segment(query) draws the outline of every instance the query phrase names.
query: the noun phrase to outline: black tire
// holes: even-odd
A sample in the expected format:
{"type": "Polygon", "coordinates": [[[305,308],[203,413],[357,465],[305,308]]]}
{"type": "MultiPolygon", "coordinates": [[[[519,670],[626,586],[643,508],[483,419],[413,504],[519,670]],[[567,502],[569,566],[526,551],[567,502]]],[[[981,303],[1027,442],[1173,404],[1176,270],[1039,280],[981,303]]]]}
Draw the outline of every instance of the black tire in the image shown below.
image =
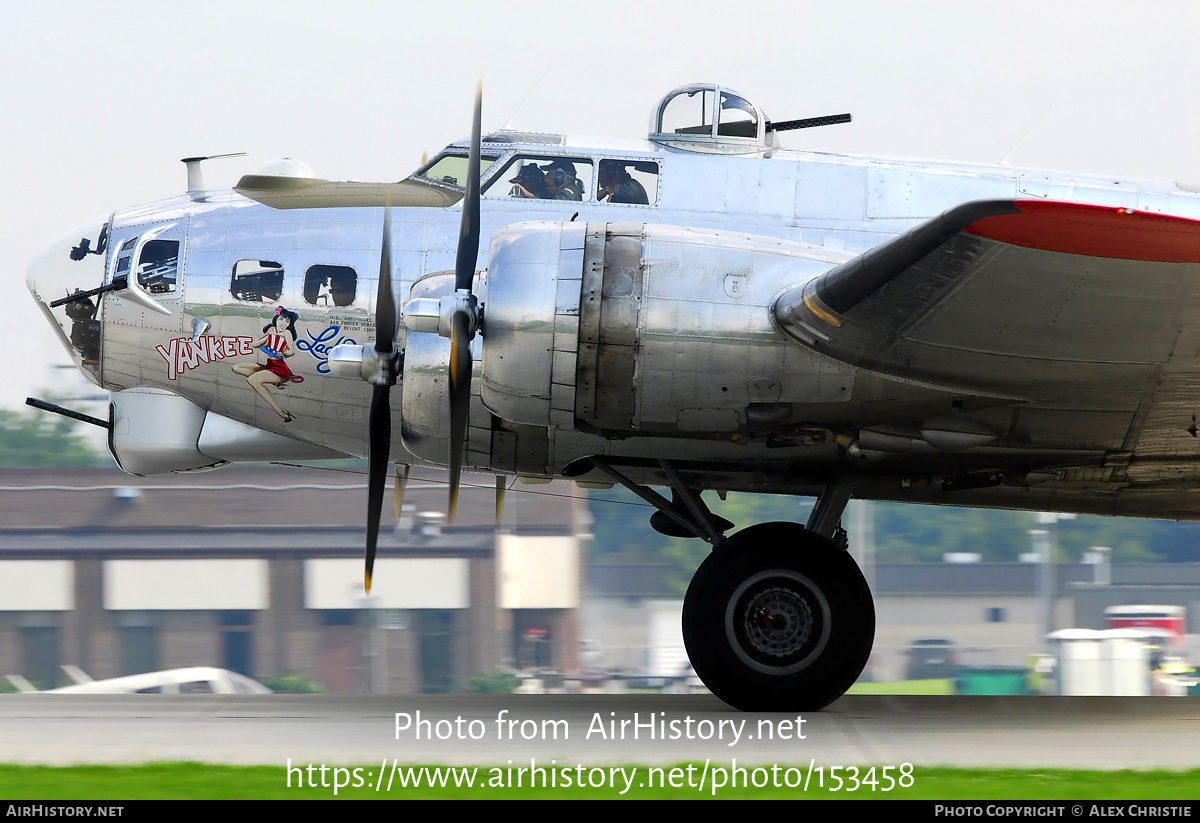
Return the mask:
{"type": "Polygon", "coordinates": [[[875,614],[870,589],[850,555],[798,524],[777,522],[752,526],[734,535],[699,566],[686,593],[683,612],[683,639],[696,674],[715,695],[736,708],[748,711],[815,711],[837,699],[855,682],[868,661],[874,640],[875,614]]]}

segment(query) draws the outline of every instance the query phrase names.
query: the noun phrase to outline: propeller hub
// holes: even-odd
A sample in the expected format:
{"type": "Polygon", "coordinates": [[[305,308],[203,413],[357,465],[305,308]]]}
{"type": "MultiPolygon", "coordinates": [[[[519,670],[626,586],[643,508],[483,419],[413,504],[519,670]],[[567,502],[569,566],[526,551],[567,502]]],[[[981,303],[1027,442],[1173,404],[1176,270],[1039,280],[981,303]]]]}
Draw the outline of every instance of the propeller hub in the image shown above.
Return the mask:
{"type": "Polygon", "coordinates": [[[396,384],[399,374],[399,354],[394,345],[390,351],[383,352],[373,349],[366,351],[367,357],[372,355],[376,366],[367,381],[377,386],[391,386],[396,384]]]}
{"type": "Polygon", "coordinates": [[[410,301],[403,307],[403,323],[409,331],[420,333],[435,333],[448,339],[453,338],[456,316],[466,317],[466,327],[469,337],[473,338],[480,325],[480,314],[478,300],[469,290],[459,289],[451,295],[441,298],[417,298],[410,301]]]}

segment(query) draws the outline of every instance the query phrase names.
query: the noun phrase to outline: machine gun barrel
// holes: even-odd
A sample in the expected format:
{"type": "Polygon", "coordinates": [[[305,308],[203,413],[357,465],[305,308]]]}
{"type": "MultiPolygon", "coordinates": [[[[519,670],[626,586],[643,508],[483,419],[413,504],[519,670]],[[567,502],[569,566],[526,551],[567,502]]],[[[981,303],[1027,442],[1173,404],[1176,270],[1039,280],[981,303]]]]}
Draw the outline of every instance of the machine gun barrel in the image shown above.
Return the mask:
{"type": "Polygon", "coordinates": [[[852,118],[850,113],[831,115],[819,117],[786,121],[775,123],[768,122],[766,130],[782,131],[808,128],[845,123],[850,123],[852,118]]]}
{"type": "Polygon", "coordinates": [[[32,397],[27,397],[26,404],[33,407],[58,414],[107,429],[111,429],[111,422],[75,411],[32,397]]]}
{"type": "Polygon", "coordinates": [[[50,303],[48,307],[53,308],[69,303],[75,302],[112,291],[121,290],[128,287],[128,282],[127,277],[122,276],[114,279],[112,283],[85,291],[77,291],[73,294],[50,303]]]}

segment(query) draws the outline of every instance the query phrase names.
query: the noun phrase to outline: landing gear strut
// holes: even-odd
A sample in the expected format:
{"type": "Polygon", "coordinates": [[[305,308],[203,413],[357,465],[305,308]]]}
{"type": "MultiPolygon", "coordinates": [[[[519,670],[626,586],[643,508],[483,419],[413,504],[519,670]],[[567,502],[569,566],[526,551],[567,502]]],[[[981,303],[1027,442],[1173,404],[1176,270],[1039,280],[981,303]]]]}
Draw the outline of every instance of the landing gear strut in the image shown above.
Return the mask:
{"type": "Polygon", "coordinates": [[[590,463],[658,509],[659,531],[703,539],[715,547],[693,576],[685,596],[683,612],[683,641],[696,674],[715,695],[736,708],[751,711],[817,711],[838,698],[855,682],[869,659],[874,639],[875,614],[871,593],[864,577],[846,549],[846,535],[839,522],[854,489],[850,483],[836,479],[825,486],[805,526],[787,522],[763,523],[724,537],[731,524],[711,512],[667,460],[658,461],[674,493],[672,502],[633,480],[602,458],[594,457],[590,463]],[[660,526],[669,520],[671,532],[660,526]]]}
{"type": "Polygon", "coordinates": [[[713,514],[698,495],[687,486],[674,467],[666,460],[658,460],[659,464],[672,486],[674,504],[649,488],[636,483],[602,458],[592,457],[590,463],[659,510],[656,515],[663,522],[672,524],[671,530],[651,522],[658,531],[675,536],[696,536],[717,547],[724,541],[723,533],[734,525],[730,522],[713,514]],[[684,506],[676,505],[681,499],[684,506]]]}

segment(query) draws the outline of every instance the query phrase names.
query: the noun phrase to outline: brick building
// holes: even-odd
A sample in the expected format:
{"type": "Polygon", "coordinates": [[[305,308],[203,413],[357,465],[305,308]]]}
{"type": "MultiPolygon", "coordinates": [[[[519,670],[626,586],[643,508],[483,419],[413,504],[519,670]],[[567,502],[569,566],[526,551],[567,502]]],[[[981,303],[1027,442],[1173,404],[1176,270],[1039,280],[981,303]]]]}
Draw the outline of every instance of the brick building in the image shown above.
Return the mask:
{"type": "Polygon", "coordinates": [[[291,673],[314,680],[337,693],[461,691],[469,678],[513,666],[571,671],[578,667],[578,611],[582,579],[581,535],[588,523],[585,499],[570,483],[532,487],[529,494],[508,494],[502,529],[494,528],[494,494],[490,476],[462,490],[456,527],[442,528],[447,492],[438,474],[415,472],[394,530],[383,524],[371,598],[364,597],[362,578],[366,485],[362,470],[255,466],[140,479],[112,470],[0,470],[0,674],[20,674],[46,688],[61,679],[60,664],[74,664],[96,678],[191,665],[216,665],[260,678],[291,673]]]}

